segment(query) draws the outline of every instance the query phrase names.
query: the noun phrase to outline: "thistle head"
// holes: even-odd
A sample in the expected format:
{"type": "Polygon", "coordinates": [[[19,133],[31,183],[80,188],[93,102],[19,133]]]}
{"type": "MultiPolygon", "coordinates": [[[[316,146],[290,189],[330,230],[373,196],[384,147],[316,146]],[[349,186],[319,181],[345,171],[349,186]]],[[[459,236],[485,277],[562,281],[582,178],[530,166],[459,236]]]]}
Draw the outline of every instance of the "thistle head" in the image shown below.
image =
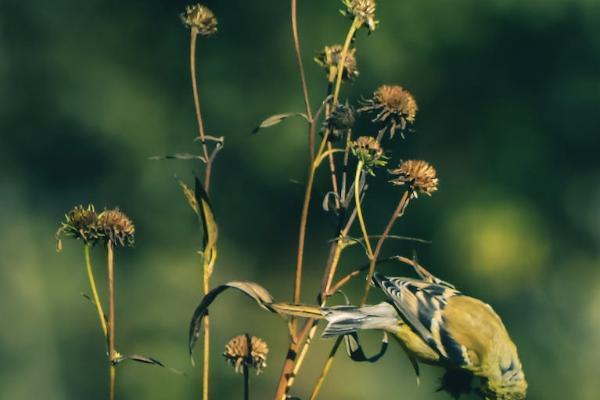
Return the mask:
{"type": "Polygon", "coordinates": [[[217,20],[213,12],[208,8],[200,4],[186,6],[185,11],[179,15],[185,26],[195,31],[202,36],[211,36],[217,32],[217,20]]]}
{"type": "Polygon", "coordinates": [[[356,18],[359,22],[361,26],[366,26],[369,33],[374,31],[379,21],[375,20],[376,2],[375,0],[342,0],[342,2],[345,6],[347,10],[341,10],[342,15],[349,17],[353,19],[356,18]]]}
{"type": "Polygon", "coordinates": [[[104,236],[107,241],[111,241],[113,245],[129,246],[133,246],[134,242],[135,227],[132,221],[122,212],[118,208],[114,209],[105,210],[98,215],[98,222],[99,228],[103,233],[104,236]]]}
{"type": "Polygon", "coordinates": [[[228,362],[232,365],[237,373],[241,372],[244,366],[255,368],[258,375],[266,366],[266,361],[269,350],[266,342],[257,337],[244,334],[232,338],[226,345],[223,355],[228,362]]]}
{"type": "MultiPolygon", "coordinates": [[[[324,68],[326,74],[335,76],[337,73],[337,69],[341,60],[342,46],[338,45],[333,45],[331,46],[325,46],[324,48],[314,59],[317,64],[324,68]]],[[[344,62],[342,74],[342,79],[345,80],[351,81],[359,76],[359,72],[357,68],[356,53],[356,48],[348,49],[344,62]]]]}
{"type": "Polygon", "coordinates": [[[366,172],[374,176],[373,168],[377,167],[384,166],[387,164],[387,158],[384,154],[384,151],[379,142],[375,138],[368,136],[361,136],[351,143],[351,149],[353,154],[361,161],[362,161],[366,172]]]}
{"type": "Polygon", "coordinates": [[[410,92],[400,86],[394,85],[383,85],[376,90],[371,98],[363,102],[363,107],[358,110],[360,112],[372,112],[377,114],[372,121],[375,122],[382,122],[387,126],[383,129],[388,129],[392,138],[398,129],[402,134],[409,124],[414,124],[418,107],[416,101],[410,92]]]}
{"type": "Polygon", "coordinates": [[[438,180],[435,168],[425,161],[419,160],[408,160],[403,162],[395,169],[389,171],[389,173],[395,177],[389,181],[394,185],[407,185],[411,193],[412,197],[417,197],[418,192],[431,196],[432,193],[438,190],[438,180]]]}
{"type": "Polygon", "coordinates": [[[58,243],[57,249],[59,250],[63,247],[60,238],[62,236],[77,239],[81,239],[84,243],[94,245],[103,235],[102,231],[99,229],[98,216],[93,205],[89,205],[85,207],[81,205],[76,206],[65,215],[65,220],[57,231],[56,235],[58,243]]]}

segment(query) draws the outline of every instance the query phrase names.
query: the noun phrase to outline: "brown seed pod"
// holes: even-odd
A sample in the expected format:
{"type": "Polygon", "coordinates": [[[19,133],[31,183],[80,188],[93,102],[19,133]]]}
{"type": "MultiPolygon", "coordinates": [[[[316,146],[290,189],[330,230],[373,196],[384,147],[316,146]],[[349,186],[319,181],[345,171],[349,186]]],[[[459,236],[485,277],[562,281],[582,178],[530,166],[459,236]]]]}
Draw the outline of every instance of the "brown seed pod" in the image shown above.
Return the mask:
{"type": "Polygon", "coordinates": [[[364,106],[357,111],[362,112],[373,112],[377,113],[372,121],[385,123],[391,137],[393,137],[396,131],[399,129],[402,135],[408,124],[414,124],[418,107],[416,101],[410,92],[400,86],[383,85],[375,91],[372,98],[363,102],[364,106]]]}
{"type": "Polygon", "coordinates": [[[245,334],[232,338],[226,345],[223,355],[226,359],[234,368],[237,373],[241,372],[243,366],[252,367],[256,369],[258,375],[266,366],[267,355],[269,351],[267,343],[258,337],[245,334]],[[248,342],[250,342],[250,347],[248,346],[248,342]]]}
{"type": "Polygon", "coordinates": [[[438,180],[435,168],[425,161],[421,160],[408,160],[401,163],[398,168],[389,171],[389,173],[397,177],[389,181],[395,185],[408,185],[416,198],[417,192],[423,193],[430,196],[434,192],[438,190],[438,180]]]}

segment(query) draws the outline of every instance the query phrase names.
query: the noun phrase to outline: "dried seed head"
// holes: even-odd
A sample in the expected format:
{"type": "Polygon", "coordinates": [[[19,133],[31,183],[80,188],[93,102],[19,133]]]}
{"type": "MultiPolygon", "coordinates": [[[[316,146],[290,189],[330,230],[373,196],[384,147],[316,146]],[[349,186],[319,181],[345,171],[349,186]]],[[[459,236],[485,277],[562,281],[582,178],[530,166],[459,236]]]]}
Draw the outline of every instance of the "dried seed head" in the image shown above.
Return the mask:
{"type": "Polygon", "coordinates": [[[395,134],[396,130],[400,130],[402,135],[408,124],[414,124],[418,108],[417,103],[412,94],[402,87],[395,85],[383,85],[375,91],[372,98],[363,102],[364,106],[357,111],[362,112],[376,112],[377,114],[372,121],[385,123],[391,137],[395,134]]]}
{"type": "Polygon", "coordinates": [[[223,354],[226,359],[234,368],[237,373],[241,372],[243,366],[252,367],[256,369],[258,375],[266,366],[266,361],[269,350],[266,342],[257,337],[245,334],[243,335],[239,335],[233,338],[226,344],[224,353],[223,354]],[[249,349],[248,342],[250,341],[250,347],[249,349]]]}
{"type": "Polygon", "coordinates": [[[386,165],[387,163],[387,158],[384,154],[384,151],[379,142],[375,138],[367,136],[360,136],[350,145],[353,153],[358,159],[364,163],[364,167],[366,172],[374,176],[373,168],[386,165]]]}
{"type": "Polygon", "coordinates": [[[207,36],[211,36],[217,32],[217,20],[213,12],[205,6],[198,4],[185,6],[185,12],[181,13],[180,17],[182,21],[188,28],[196,30],[200,35],[207,36]]]}
{"type": "Polygon", "coordinates": [[[343,15],[353,18],[358,18],[361,25],[366,25],[370,34],[376,27],[376,25],[380,22],[375,20],[376,2],[375,0],[342,0],[342,3],[346,6],[346,10],[341,11],[343,15]]]}
{"type": "Polygon", "coordinates": [[[327,140],[334,141],[339,140],[344,132],[352,128],[354,124],[355,120],[354,112],[351,106],[347,104],[338,104],[330,115],[323,124],[325,128],[329,129],[330,133],[327,140]]]}
{"type": "Polygon", "coordinates": [[[408,185],[412,193],[413,197],[417,197],[417,192],[423,193],[430,196],[434,192],[438,190],[438,180],[435,168],[425,161],[421,160],[408,160],[401,163],[398,168],[389,171],[389,173],[397,177],[389,181],[395,185],[408,185]]]}
{"type": "Polygon", "coordinates": [[[133,246],[134,242],[135,227],[132,221],[122,212],[118,209],[105,210],[99,214],[98,219],[99,228],[103,232],[106,239],[111,241],[114,245],[129,246],[133,246]]]}
{"type": "Polygon", "coordinates": [[[58,242],[58,249],[61,250],[61,245],[60,236],[63,235],[70,238],[81,239],[86,243],[93,244],[104,235],[100,230],[98,223],[98,216],[93,205],[89,205],[86,207],[79,205],[68,212],[65,216],[65,221],[61,223],[61,227],[57,231],[56,235],[58,242]]]}
{"type": "MultiPolygon", "coordinates": [[[[324,68],[325,72],[334,76],[337,74],[337,68],[341,60],[342,46],[338,45],[334,45],[332,46],[325,46],[323,50],[314,59],[317,64],[324,68]]],[[[356,49],[352,48],[347,52],[342,73],[342,79],[351,81],[359,76],[359,72],[357,68],[356,55],[356,49]]]]}

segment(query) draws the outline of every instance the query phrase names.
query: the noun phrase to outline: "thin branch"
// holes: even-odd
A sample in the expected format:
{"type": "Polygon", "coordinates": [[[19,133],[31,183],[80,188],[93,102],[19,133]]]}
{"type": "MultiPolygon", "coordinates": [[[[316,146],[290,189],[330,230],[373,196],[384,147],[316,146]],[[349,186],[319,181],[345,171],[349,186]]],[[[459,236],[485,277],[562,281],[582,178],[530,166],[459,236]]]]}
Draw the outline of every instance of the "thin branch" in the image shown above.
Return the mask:
{"type": "Polygon", "coordinates": [[[91,289],[92,293],[92,297],[98,313],[103,334],[106,338],[108,333],[105,317],[105,314],[102,307],[98,293],[93,272],[90,256],[90,245],[86,243],[84,246],[84,255],[86,264],[86,268],[91,289]]]}

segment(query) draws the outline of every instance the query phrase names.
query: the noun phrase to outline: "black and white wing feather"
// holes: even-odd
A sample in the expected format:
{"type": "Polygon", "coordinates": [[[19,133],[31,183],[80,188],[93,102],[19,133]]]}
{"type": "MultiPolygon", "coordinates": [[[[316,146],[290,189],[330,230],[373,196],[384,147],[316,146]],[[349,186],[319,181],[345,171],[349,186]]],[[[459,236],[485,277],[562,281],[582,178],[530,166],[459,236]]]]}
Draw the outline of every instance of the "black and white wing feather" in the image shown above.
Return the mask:
{"type": "Polygon", "coordinates": [[[373,282],[387,295],[404,321],[411,326],[416,333],[433,349],[443,358],[455,365],[462,366],[469,363],[466,349],[451,337],[447,330],[444,317],[444,311],[449,299],[455,296],[461,296],[460,292],[447,285],[407,278],[397,277],[387,277],[379,273],[374,273],[373,282]]]}

